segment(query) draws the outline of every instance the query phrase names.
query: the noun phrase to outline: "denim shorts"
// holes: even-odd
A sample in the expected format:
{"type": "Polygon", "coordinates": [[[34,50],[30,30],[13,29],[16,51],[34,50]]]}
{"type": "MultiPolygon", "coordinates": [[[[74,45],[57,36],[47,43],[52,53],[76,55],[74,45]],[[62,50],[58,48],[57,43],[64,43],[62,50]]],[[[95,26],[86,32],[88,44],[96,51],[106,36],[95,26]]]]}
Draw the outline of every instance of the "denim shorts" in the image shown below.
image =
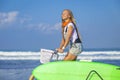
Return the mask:
{"type": "Polygon", "coordinates": [[[80,43],[71,43],[70,46],[69,53],[77,56],[78,55],[82,52],[82,44],[80,43]]]}

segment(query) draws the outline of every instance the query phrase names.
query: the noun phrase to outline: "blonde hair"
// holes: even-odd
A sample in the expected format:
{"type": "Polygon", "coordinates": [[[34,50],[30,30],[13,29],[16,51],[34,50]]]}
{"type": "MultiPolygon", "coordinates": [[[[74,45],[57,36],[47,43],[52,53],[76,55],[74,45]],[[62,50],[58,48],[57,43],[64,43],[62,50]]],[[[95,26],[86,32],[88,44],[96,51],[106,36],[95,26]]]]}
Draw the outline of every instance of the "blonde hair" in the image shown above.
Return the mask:
{"type": "MultiPolygon", "coordinates": [[[[76,24],[76,22],[74,17],[72,11],[68,9],[64,9],[63,11],[68,11],[69,15],[70,15],[70,19],[74,24],[75,26],[76,24]]],[[[63,19],[62,22],[64,22],[63,19]]]]}
{"type": "MultiPolygon", "coordinates": [[[[76,22],[74,17],[72,11],[68,9],[64,9],[63,11],[68,11],[69,15],[70,15],[70,19],[75,26],[79,39],[81,40],[81,36],[80,35],[76,26],[76,22]]],[[[64,20],[61,21],[64,22],[64,20]]],[[[81,41],[81,42],[82,42],[83,41],[81,41]]]]}

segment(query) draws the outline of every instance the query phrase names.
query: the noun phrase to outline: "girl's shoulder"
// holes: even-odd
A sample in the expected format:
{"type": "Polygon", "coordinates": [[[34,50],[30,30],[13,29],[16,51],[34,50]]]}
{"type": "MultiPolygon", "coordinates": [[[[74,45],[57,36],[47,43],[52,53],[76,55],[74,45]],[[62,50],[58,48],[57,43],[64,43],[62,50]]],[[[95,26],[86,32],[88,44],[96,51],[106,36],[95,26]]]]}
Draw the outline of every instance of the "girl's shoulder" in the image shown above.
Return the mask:
{"type": "Polygon", "coordinates": [[[67,26],[69,26],[67,27],[72,26],[74,29],[74,24],[71,22],[70,23],[69,22],[67,26]]]}

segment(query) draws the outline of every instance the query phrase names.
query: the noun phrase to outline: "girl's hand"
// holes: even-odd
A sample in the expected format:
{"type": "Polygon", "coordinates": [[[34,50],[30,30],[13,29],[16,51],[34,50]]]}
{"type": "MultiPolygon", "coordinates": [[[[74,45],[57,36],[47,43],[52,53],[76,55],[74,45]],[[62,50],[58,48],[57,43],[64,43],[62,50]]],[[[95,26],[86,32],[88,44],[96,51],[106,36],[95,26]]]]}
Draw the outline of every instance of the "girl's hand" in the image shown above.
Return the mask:
{"type": "Polygon", "coordinates": [[[62,49],[58,48],[56,49],[59,53],[63,53],[65,51],[62,49]]]}

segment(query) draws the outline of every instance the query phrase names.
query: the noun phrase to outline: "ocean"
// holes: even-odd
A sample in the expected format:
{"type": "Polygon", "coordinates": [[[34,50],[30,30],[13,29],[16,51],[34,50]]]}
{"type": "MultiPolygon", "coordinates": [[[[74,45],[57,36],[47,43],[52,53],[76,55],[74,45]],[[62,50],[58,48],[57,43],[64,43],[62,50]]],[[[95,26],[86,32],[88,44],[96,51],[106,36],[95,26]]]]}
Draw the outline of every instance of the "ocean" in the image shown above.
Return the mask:
{"type": "MultiPolygon", "coordinates": [[[[0,51],[0,80],[28,80],[31,73],[33,69],[39,65],[41,65],[40,60],[40,52],[33,52],[27,51],[29,52],[25,51],[27,52],[19,51],[0,51]]],[[[77,61],[81,61],[85,60],[89,61],[98,62],[109,64],[120,66],[120,51],[84,51],[78,56],[77,61]]],[[[66,54],[67,53],[62,53],[64,54],[59,54],[59,60],[62,60],[66,54]]],[[[55,58],[52,59],[55,60],[55,58]]]]}

